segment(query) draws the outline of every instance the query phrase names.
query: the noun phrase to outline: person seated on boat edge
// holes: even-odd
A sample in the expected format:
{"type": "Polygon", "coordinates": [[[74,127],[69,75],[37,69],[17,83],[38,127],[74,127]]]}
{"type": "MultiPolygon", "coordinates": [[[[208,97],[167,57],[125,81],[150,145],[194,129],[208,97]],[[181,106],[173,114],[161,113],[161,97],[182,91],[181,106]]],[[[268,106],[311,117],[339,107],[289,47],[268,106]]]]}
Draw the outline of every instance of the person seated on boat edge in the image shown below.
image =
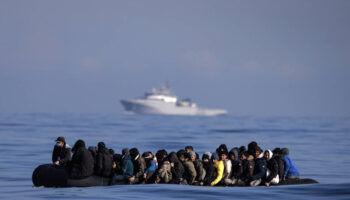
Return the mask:
{"type": "Polygon", "coordinates": [[[86,178],[93,175],[94,171],[94,161],[92,156],[90,152],[86,149],[84,140],[79,139],[74,145],[72,149],[73,152],[73,156],[71,161],[69,164],[69,177],[73,179],[81,179],[86,178]]]}
{"type": "Polygon", "coordinates": [[[200,183],[201,186],[209,186],[213,180],[212,176],[213,178],[214,168],[213,163],[211,159],[211,153],[209,152],[205,152],[202,157],[202,162],[204,170],[205,168],[206,173],[204,178],[200,183]]]}
{"type": "Polygon", "coordinates": [[[256,146],[255,149],[255,160],[254,175],[250,177],[249,181],[249,185],[252,186],[257,186],[261,184],[263,179],[265,175],[266,176],[267,165],[263,155],[264,155],[262,149],[258,146],[256,146]]]}
{"type": "Polygon", "coordinates": [[[249,151],[244,151],[241,156],[242,168],[243,171],[239,178],[237,182],[237,185],[241,186],[245,186],[249,184],[249,180],[252,175],[253,177],[255,164],[254,159],[254,157],[247,152],[249,151]]]}
{"type": "Polygon", "coordinates": [[[144,152],[142,155],[142,156],[145,160],[146,165],[146,169],[143,176],[145,181],[145,183],[149,184],[150,183],[154,183],[154,181],[152,181],[152,178],[154,174],[157,169],[157,162],[156,157],[151,153],[153,152],[144,152]]]}
{"type": "Polygon", "coordinates": [[[196,175],[195,180],[193,184],[194,185],[200,185],[200,181],[201,183],[204,179],[206,173],[203,167],[202,161],[199,159],[194,151],[190,151],[188,155],[189,155],[189,159],[193,164],[196,171],[196,175]]]}
{"type": "Polygon", "coordinates": [[[98,176],[106,177],[110,177],[112,176],[113,162],[112,158],[110,155],[109,151],[106,147],[105,143],[103,142],[99,142],[97,146],[97,151],[95,167],[95,174],[98,176]]]}
{"type": "Polygon", "coordinates": [[[245,146],[241,146],[239,149],[239,153],[238,157],[241,161],[242,154],[246,151],[246,147],[245,146]]]}
{"type": "Polygon", "coordinates": [[[275,159],[273,156],[273,155],[272,151],[268,149],[264,153],[264,157],[267,163],[267,171],[265,179],[264,177],[264,182],[265,186],[270,186],[270,184],[275,184],[275,185],[279,183],[279,179],[278,170],[279,170],[277,161],[275,159]]]}
{"type": "Polygon", "coordinates": [[[231,160],[232,166],[231,171],[231,175],[227,178],[225,180],[225,184],[228,185],[235,185],[237,182],[239,178],[243,172],[242,162],[239,157],[239,150],[236,146],[235,148],[231,149],[229,153],[229,159],[231,160]]]}
{"type": "Polygon", "coordinates": [[[131,160],[131,156],[130,156],[128,148],[124,148],[123,150],[122,148],[121,166],[121,174],[115,173],[111,181],[112,186],[113,185],[117,183],[130,184],[131,184],[134,182],[135,178],[133,175],[134,170],[132,161],[131,160]]]}
{"type": "Polygon", "coordinates": [[[182,149],[177,152],[178,159],[180,160],[184,167],[185,172],[184,173],[184,179],[186,179],[187,183],[187,184],[192,185],[194,182],[195,184],[195,179],[197,175],[196,169],[195,168],[193,162],[189,160],[189,159],[185,157],[186,153],[184,149],[183,151],[182,149]]]}
{"type": "Polygon", "coordinates": [[[221,161],[223,161],[224,166],[224,170],[223,177],[220,183],[218,184],[223,185],[225,185],[225,181],[227,181],[226,178],[227,180],[230,176],[231,178],[232,163],[230,159],[228,159],[228,153],[225,151],[221,151],[219,155],[221,161]]]}
{"type": "Polygon", "coordinates": [[[185,171],[184,167],[178,158],[175,152],[171,152],[168,157],[170,162],[172,175],[172,179],[170,183],[173,184],[187,184],[187,182],[185,178],[184,180],[184,175],[185,171]]]}
{"type": "Polygon", "coordinates": [[[146,169],[146,164],[144,159],[142,156],[141,157],[137,148],[133,148],[131,149],[130,150],[130,155],[132,159],[133,167],[134,165],[134,170],[133,174],[135,178],[134,183],[135,184],[140,184],[145,183],[144,174],[144,173],[146,169]]]}
{"type": "Polygon", "coordinates": [[[71,147],[67,144],[66,143],[65,139],[62,135],[55,140],[56,143],[53,150],[52,155],[52,160],[53,164],[60,165],[66,167],[67,165],[71,160],[71,147]]]}
{"type": "Polygon", "coordinates": [[[213,153],[211,159],[213,163],[214,168],[215,168],[214,172],[213,177],[214,180],[210,183],[210,186],[214,186],[221,182],[223,177],[224,171],[224,165],[223,161],[219,159],[219,156],[215,153],[213,153]]]}
{"type": "Polygon", "coordinates": [[[283,155],[281,154],[281,150],[280,148],[276,148],[272,151],[273,153],[273,157],[276,161],[278,164],[278,168],[279,182],[281,182],[282,181],[284,176],[284,172],[285,164],[283,155]]]}
{"type": "Polygon", "coordinates": [[[282,153],[284,156],[285,163],[284,176],[284,180],[291,179],[299,179],[300,174],[293,161],[290,157],[289,154],[289,149],[287,148],[282,148],[282,153]]]}
{"type": "Polygon", "coordinates": [[[155,183],[169,183],[172,179],[171,167],[167,151],[164,149],[157,151],[156,155],[158,163],[158,168],[155,173],[155,183]]]}

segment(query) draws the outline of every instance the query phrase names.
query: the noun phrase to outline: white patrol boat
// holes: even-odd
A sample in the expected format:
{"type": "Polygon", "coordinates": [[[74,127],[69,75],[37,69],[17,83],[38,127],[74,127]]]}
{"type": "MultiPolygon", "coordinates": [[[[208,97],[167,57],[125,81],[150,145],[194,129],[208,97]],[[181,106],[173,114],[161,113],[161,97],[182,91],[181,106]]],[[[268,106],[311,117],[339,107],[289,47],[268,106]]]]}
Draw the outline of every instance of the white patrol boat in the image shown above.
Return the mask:
{"type": "Polygon", "coordinates": [[[148,114],[171,115],[194,115],[192,116],[198,115],[207,116],[224,115],[228,113],[225,109],[211,109],[196,107],[198,106],[189,99],[180,100],[174,95],[171,92],[167,86],[163,85],[161,91],[154,88],[149,92],[145,93],[144,97],[140,98],[137,98],[129,100],[120,100],[127,113],[144,114],[148,114]]]}

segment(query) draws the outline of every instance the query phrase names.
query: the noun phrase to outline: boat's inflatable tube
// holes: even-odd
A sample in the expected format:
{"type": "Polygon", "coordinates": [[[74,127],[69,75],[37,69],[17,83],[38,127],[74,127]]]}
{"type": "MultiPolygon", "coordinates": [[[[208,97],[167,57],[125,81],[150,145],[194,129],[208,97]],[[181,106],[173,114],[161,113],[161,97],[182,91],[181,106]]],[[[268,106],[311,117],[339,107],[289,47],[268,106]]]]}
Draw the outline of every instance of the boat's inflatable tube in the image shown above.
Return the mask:
{"type": "Polygon", "coordinates": [[[39,166],[34,170],[32,177],[33,184],[38,187],[42,186],[47,187],[78,187],[101,186],[106,186],[109,184],[110,180],[109,178],[105,178],[98,176],[91,176],[87,178],[81,179],[69,179],[68,177],[68,173],[64,167],[58,165],[48,164],[44,164],[39,166]]]}
{"type": "Polygon", "coordinates": [[[32,180],[34,185],[38,187],[40,186],[51,187],[67,187],[68,174],[65,168],[61,166],[57,165],[49,164],[44,164],[39,166],[34,170],[34,171],[32,175],[32,180]]]}
{"type": "MultiPolygon", "coordinates": [[[[87,178],[81,179],[69,179],[68,174],[65,168],[61,166],[50,164],[44,164],[37,167],[34,171],[32,177],[33,184],[38,187],[42,186],[47,187],[79,187],[102,186],[107,186],[110,182],[110,178],[105,178],[98,176],[91,176],[87,178]]],[[[280,182],[279,184],[273,186],[284,185],[289,185],[310,184],[319,183],[312,179],[295,179],[293,180],[288,180],[280,182]]]]}

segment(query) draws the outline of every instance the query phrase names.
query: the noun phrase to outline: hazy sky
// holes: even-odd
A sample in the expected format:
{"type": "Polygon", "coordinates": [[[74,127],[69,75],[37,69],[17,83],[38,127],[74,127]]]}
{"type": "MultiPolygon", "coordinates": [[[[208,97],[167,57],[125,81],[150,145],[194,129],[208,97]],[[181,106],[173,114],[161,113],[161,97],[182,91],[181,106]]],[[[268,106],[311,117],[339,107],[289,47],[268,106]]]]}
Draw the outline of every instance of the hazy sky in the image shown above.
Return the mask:
{"type": "Polygon", "coordinates": [[[94,1],[80,0],[68,1],[0,0],[0,113],[44,112],[55,113],[71,112],[78,113],[123,113],[119,99],[141,96],[147,89],[160,86],[163,82],[168,81],[172,90],[181,98],[190,98],[200,106],[226,109],[233,115],[274,116],[350,116],[350,1],[327,0],[273,0],[240,1],[230,0],[209,1],[199,0],[169,1],[165,0],[155,1],[94,1]]]}

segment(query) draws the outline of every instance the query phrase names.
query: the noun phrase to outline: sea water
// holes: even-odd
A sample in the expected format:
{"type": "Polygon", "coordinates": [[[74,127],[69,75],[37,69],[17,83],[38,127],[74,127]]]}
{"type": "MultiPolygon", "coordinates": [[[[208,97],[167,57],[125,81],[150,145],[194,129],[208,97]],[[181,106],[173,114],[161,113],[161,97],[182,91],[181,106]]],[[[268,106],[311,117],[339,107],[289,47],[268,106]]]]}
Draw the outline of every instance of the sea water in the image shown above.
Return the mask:
{"type": "Polygon", "coordinates": [[[206,117],[164,116],[112,114],[53,114],[37,113],[35,114],[0,114],[0,199],[138,199],[274,199],[350,199],[350,117],[246,117],[228,116],[206,117]],[[188,145],[193,146],[195,151],[201,155],[208,151],[213,152],[221,144],[226,144],[229,149],[247,144],[252,141],[256,141],[264,150],[279,147],[286,147],[290,148],[290,154],[301,174],[301,178],[311,178],[317,180],[319,184],[270,187],[206,187],[162,184],[113,186],[80,188],[50,188],[34,187],[31,179],[33,170],[40,164],[50,163],[55,140],[59,136],[64,136],[68,144],[72,146],[76,140],[83,139],[88,146],[96,146],[98,142],[103,141],[108,148],[112,148],[119,154],[124,147],[137,147],[140,152],[149,151],[155,152],[160,149],[165,149],[169,152],[181,149],[188,145]]]}

